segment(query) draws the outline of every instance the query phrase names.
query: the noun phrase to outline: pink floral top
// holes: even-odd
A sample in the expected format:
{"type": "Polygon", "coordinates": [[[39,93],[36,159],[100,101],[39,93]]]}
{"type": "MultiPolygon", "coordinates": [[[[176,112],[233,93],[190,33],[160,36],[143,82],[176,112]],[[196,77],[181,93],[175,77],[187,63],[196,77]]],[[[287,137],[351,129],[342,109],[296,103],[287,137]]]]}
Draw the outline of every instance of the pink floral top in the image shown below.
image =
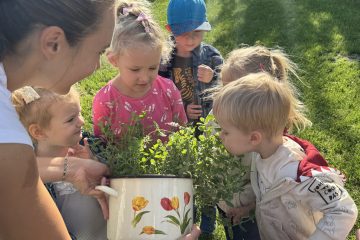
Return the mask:
{"type": "Polygon", "coordinates": [[[145,111],[146,115],[142,122],[146,134],[155,130],[154,121],[158,124],[160,129],[169,130],[174,128],[168,124],[171,122],[176,122],[182,125],[186,124],[187,119],[180,93],[172,81],[158,75],[150,91],[144,96],[140,98],[132,98],[124,95],[113,85],[111,81],[98,92],[95,97],[93,103],[93,114],[94,134],[97,136],[101,135],[101,124],[105,125],[111,122],[111,128],[118,136],[121,132],[121,124],[130,124],[130,122],[134,113],[138,115],[145,111]]]}

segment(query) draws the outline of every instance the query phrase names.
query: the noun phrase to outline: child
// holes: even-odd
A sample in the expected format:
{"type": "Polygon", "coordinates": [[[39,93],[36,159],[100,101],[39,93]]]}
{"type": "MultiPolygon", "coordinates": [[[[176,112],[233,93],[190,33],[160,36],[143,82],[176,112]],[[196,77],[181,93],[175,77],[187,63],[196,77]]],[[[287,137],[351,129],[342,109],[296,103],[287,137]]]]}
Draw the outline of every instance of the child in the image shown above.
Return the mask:
{"type": "Polygon", "coordinates": [[[225,85],[230,82],[251,73],[263,72],[267,72],[279,81],[284,82],[288,81],[289,76],[291,73],[294,77],[298,78],[296,71],[297,67],[281,49],[269,49],[263,46],[260,45],[256,46],[252,46],[244,47],[234,50],[230,52],[227,59],[221,69],[221,78],[223,85],[225,85]]]}
{"type": "MultiPolygon", "coordinates": [[[[167,10],[167,15],[168,25],[165,27],[172,33],[172,37],[176,47],[173,52],[169,62],[160,66],[159,74],[164,77],[170,78],[180,90],[188,120],[195,126],[200,117],[206,117],[212,108],[212,99],[208,98],[205,90],[212,88],[218,84],[219,67],[223,62],[221,55],[217,49],[212,46],[202,42],[204,33],[211,30],[211,26],[206,17],[206,6],[204,0],[170,0],[167,10]]],[[[215,220],[215,208],[210,208],[203,210],[209,214],[202,214],[201,229],[203,234],[210,234],[214,231],[215,225],[215,221],[205,215],[211,215],[215,220]]],[[[199,136],[200,130],[196,129],[195,135],[199,136]]]]}
{"type": "MultiPolygon", "coordinates": [[[[80,112],[81,111],[78,93],[73,89],[66,95],[59,95],[48,90],[39,88],[26,87],[13,92],[13,102],[18,113],[21,121],[27,130],[32,139],[35,146],[35,152],[38,157],[55,157],[64,156],[66,158],[71,147],[77,146],[82,137],[81,130],[84,122],[80,112]]],[[[52,183],[51,192],[69,231],[77,240],[92,240],[106,239],[106,222],[102,215],[101,209],[96,199],[93,197],[83,195],[70,183],[62,181],[52,183]]],[[[73,166],[65,164],[63,179],[66,177],[66,169],[73,166]]]]}
{"type": "Polygon", "coordinates": [[[110,124],[112,131],[117,135],[121,134],[121,126],[131,124],[131,120],[134,113],[139,115],[146,111],[146,116],[142,121],[145,133],[149,133],[155,130],[154,122],[157,123],[160,129],[171,130],[170,122],[177,122],[184,125],[187,121],[180,93],[174,84],[169,80],[158,75],[158,70],[161,58],[166,61],[171,50],[171,44],[158,25],[153,19],[147,6],[146,2],[140,1],[129,3],[121,2],[117,10],[117,20],[111,45],[107,55],[111,64],[119,70],[119,74],[111,80],[96,95],[93,102],[93,114],[94,132],[96,136],[102,135],[101,128],[102,125],[110,124]]]}
{"type": "Polygon", "coordinates": [[[289,137],[283,135],[284,127],[295,127],[299,129],[306,127],[308,121],[304,115],[299,109],[299,102],[290,83],[276,81],[268,74],[262,73],[248,75],[225,86],[214,95],[214,114],[222,130],[220,136],[224,145],[228,151],[235,155],[246,154],[245,158],[251,160],[251,184],[256,197],[256,219],[258,223],[261,239],[345,239],[355,222],[357,215],[357,209],[355,203],[344,188],[342,178],[333,169],[310,162],[311,169],[306,166],[304,149],[289,137]]]}
{"type": "Polygon", "coordinates": [[[209,112],[212,108],[212,100],[206,98],[204,90],[211,88],[218,84],[219,66],[224,62],[218,50],[210,45],[202,43],[204,32],[211,30],[211,26],[206,18],[206,8],[204,0],[171,0],[168,6],[167,13],[168,23],[167,28],[173,35],[176,47],[168,64],[161,64],[159,74],[172,80],[180,90],[188,119],[192,121],[199,119],[199,117],[206,117],[209,112]]]}
{"type": "MultiPolygon", "coordinates": [[[[286,82],[290,74],[297,77],[296,70],[296,65],[288,57],[284,52],[279,49],[269,49],[263,46],[251,46],[237,49],[230,52],[221,69],[220,77],[223,85],[225,85],[246,75],[251,73],[262,72],[268,72],[279,81],[286,82]]],[[[230,237],[229,229],[226,225],[224,226],[226,238],[235,240],[240,239],[248,239],[255,240],[260,238],[258,232],[256,222],[246,217],[250,214],[249,213],[254,207],[254,203],[243,203],[243,207],[235,209],[234,208],[230,209],[224,202],[218,204],[220,214],[225,217],[227,215],[232,221],[232,229],[233,237],[230,237]],[[237,224],[242,220],[241,227],[237,224]]],[[[244,188],[244,191],[251,190],[250,184],[244,188]]],[[[235,193],[235,198],[241,200],[241,195],[235,193]]],[[[250,182],[250,179],[245,179],[244,182],[250,182]]],[[[251,176],[249,175],[244,175],[248,178],[251,176]]]]}
{"type": "MultiPolygon", "coordinates": [[[[296,66],[281,49],[269,49],[261,45],[257,46],[250,46],[237,49],[230,52],[221,69],[221,79],[223,86],[244,76],[251,73],[263,72],[267,72],[279,81],[282,82],[287,82],[290,73],[297,78],[296,70],[296,66]]],[[[231,239],[228,227],[224,226],[226,238],[229,240],[248,239],[255,240],[260,238],[259,235],[257,225],[255,221],[245,218],[249,215],[249,211],[255,207],[253,203],[249,202],[245,204],[243,201],[243,207],[235,209],[231,209],[223,202],[217,205],[222,216],[228,215],[233,222],[232,230],[233,236],[231,239]],[[241,228],[237,223],[242,219],[241,228]]],[[[250,184],[246,187],[244,187],[244,191],[251,190],[250,184]]],[[[240,195],[235,194],[235,197],[241,201],[241,192],[240,195]]],[[[250,179],[246,179],[245,182],[250,182],[250,179]]],[[[246,177],[250,177],[248,174],[246,177]]]]}

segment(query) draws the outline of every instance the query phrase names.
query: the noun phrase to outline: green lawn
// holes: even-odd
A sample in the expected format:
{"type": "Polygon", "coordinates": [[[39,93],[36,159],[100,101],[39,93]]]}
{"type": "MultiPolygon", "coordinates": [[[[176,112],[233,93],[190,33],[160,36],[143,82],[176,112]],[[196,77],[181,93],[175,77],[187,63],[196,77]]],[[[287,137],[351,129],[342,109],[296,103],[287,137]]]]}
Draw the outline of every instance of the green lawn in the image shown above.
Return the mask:
{"type": "MultiPolygon", "coordinates": [[[[303,100],[309,109],[309,116],[314,126],[298,135],[313,142],[325,156],[332,165],[341,170],[348,176],[346,186],[356,203],[360,204],[360,68],[360,0],[303,0],[299,1],[293,0],[207,0],[208,18],[213,27],[212,31],[208,33],[205,40],[220,50],[224,57],[230,51],[244,44],[252,45],[258,42],[269,47],[281,46],[300,67],[301,82],[297,80],[296,84],[301,91],[303,100]]],[[[92,98],[96,91],[108,81],[116,72],[105,63],[101,70],[79,85],[83,92],[82,99],[83,112],[87,123],[86,128],[91,129],[91,104],[92,98]]],[[[154,0],[154,10],[157,18],[163,27],[166,22],[166,7],[169,0],[154,0]]],[[[214,239],[225,239],[222,230],[218,228],[214,239]]],[[[348,239],[355,239],[353,233],[348,239]]],[[[359,220],[356,227],[360,227],[359,220]]]]}

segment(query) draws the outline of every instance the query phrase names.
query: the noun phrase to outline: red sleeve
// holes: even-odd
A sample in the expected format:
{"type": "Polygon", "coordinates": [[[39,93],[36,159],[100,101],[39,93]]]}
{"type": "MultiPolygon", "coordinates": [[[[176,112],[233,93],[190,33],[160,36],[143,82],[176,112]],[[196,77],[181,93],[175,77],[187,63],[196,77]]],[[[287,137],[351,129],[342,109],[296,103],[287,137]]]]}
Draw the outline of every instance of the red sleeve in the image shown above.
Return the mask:
{"type": "Polygon", "coordinates": [[[323,169],[328,169],[329,167],[328,163],[327,162],[314,145],[308,141],[305,140],[292,135],[286,134],[284,135],[294,141],[302,147],[306,155],[299,164],[297,174],[297,181],[300,182],[300,176],[306,176],[311,177],[312,175],[312,170],[323,171],[323,169]]]}

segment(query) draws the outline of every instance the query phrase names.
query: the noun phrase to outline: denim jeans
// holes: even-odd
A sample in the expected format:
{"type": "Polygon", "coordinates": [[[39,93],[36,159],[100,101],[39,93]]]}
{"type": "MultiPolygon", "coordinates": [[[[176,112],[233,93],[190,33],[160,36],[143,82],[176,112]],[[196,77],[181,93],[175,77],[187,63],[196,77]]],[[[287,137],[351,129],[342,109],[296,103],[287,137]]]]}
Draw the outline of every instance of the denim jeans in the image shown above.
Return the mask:
{"type": "MultiPolygon", "coordinates": [[[[231,231],[229,227],[224,225],[224,229],[226,237],[227,240],[260,240],[260,237],[258,227],[255,219],[243,219],[243,223],[242,221],[241,226],[239,225],[235,225],[231,226],[231,231]],[[230,230],[231,232],[232,229],[233,236],[231,238],[230,230]]],[[[219,214],[223,217],[225,218],[226,216],[225,212],[218,208],[219,214]]]]}
{"type": "MultiPolygon", "coordinates": [[[[205,234],[213,234],[214,231],[216,226],[216,207],[214,206],[208,206],[201,209],[201,211],[200,228],[202,233],[205,234]]],[[[196,206],[194,206],[194,216],[195,222],[197,218],[196,213],[196,206]]]]}

